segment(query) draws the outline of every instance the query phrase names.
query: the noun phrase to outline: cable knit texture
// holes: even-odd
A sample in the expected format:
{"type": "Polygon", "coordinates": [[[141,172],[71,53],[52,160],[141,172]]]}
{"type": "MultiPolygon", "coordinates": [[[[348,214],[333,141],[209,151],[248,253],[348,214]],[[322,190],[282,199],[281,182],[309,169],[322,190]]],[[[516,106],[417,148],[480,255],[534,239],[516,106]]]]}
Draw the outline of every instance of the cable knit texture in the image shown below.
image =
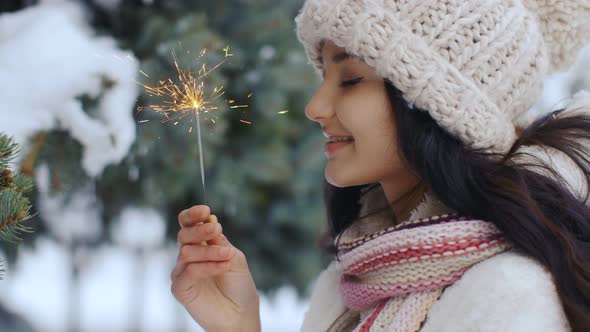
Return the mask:
{"type": "Polygon", "coordinates": [[[590,41],[590,2],[586,0],[573,1],[537,0],[433,0],[429,1],[389,0],[307,0],[296,20],[298,37],[305,47],[308,58],[321,75],[322,69],[320,47],[322,40],[330,40],[351,54],[359,57],[375,69],[379,75],[390,80],[402,93],[408,104],[427,110],[440,126],[469,146],[489,152],[505,153],[516,139],[515,124],[521,125],[518,120],[536,101],[542,93],[542,82],[546,75],[571,65],[582,46],[590,41]]]}
{"type": "Polygon", "coordinates": [[[357,331],[417,331],[426,317],[429,309],[437,300],[444,288],[456,282],[468,268],[475,264],[510,248],[510,244],[505,240],[498,229],[491,223],[460,216],[444,214],[444,215],[409,221],[350,241],[342,241],[336,240],[341,267],[340,289],[347,307],[355,311],[363,311],[375,308],[373,312],[358,326],[357,331]]]}

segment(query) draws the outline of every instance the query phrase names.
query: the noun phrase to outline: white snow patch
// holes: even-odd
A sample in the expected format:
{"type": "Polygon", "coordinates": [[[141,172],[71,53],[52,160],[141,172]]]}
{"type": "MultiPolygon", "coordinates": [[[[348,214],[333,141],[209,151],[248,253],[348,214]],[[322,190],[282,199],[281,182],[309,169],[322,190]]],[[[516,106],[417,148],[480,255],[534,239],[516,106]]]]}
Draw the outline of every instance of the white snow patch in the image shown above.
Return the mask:
{"type": "MultiPolygon", "coordinates": [[[[121,332],[128,331],[132,325],[131,314],[137,304],[136,294],[141,293],[140,323],[139,332],[168,332],[177,331],[179,326],[188,332],[199,332],[203,331],[176,301],[170,291],[170,272],[174,265],[178,249],[174,244],[155,250],[147,251],[143,262],[139,261],[133,251],[113,245],[104,245],[92,251],[85,250],[83,263],[81,269],[79,290],[72,289],[69,283],[71,264],[69,256],[63,245],[45,237],[40,237],[36,241],[34,250],[21,248],[16,266],[6,265],[5,280],[0,281],[0,302],[30,322],[38,331],[49,332],[60,332],[67,331],[67,312],[69,295],[73,291],[80,292],[80,332],[100,332],[104,331],[121,332]],[[143,274],[142,286],[138,288],[138,272],[143,274]],[[143,267],[136,271],[137,266],[143,267]]],[[[261,294],[261,310],[262,332],[283,332],[298,331],[307,307],[307,301],[298,301],[294,289],[284,286],[272,298],[261,294]]]]}
{"type": "Polygon", "coordinates": [[[38,193],[38,202],[37,209],[53,235],[57,237],[60,241],[66,243],[90,241],[95,240],[101,233],[103,229],[100,206],[94,193],[93,184],[89,183],[84,187],[76,192],[68,195],[61,193],[50,193],[49,183],[50,179],[48,166],[42,164],[36,171],[35,181],[38,193]]]}
{"type": "Polygon", "coordinates": [[[150,208],[128,207],[122,211],[111,229],[112,238],[119,244],[134,248],[152,248],[162,244],[165,238],[165,229],[166,225],[163,216],[156,210],[150,208]]]}
{"type": "Polygon", "coordinates": [[[84,14],[79,5],[72,2],[52,1],[48,3],[30,7],[18,12],[0,15],[0,70],[3,78],[0,82],[0,100],[2,100],[0,130],[14,136],[26,152],[28,140],[36,133],[56,129],[67,130],[84,148],[82,164],[89,176],[98,176],[107,165],[121,161],[128,151],[135,138],[136,128],[133,119],[133,107],[138,94],[138,86],[135,81],[138,65],[132,54],[118,49],[114,39],[107,37],[96,37],[85,22],[84,14]],[[92,116],[85,112],[78,98],[84,95],[99,99],[96,114],[92,116]]]}

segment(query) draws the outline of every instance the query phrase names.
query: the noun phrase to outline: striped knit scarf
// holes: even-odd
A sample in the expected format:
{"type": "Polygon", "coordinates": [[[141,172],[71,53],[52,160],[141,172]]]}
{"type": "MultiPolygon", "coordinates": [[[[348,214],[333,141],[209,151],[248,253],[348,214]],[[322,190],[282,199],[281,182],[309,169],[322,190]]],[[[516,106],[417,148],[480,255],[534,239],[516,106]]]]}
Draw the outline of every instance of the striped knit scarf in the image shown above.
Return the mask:
{"type": "Polygon", "coordinates": [[[445,288],[458,280],[467,269],[473,265],[510,248],[509,244],[496,227],[492,223],[451,214],[445,214],[428,218],[409,221],[347,242],[336,241],[342,269],[340,288],[345,304],[350,310],[333,323],[329,331],[342,331],[355,324],[354,331],[393,331],[414,332],[420,330],[432,305],[436,302],[445,288]],[[365,312],[360,321],[352,322],[355,312],[365,312]]]}

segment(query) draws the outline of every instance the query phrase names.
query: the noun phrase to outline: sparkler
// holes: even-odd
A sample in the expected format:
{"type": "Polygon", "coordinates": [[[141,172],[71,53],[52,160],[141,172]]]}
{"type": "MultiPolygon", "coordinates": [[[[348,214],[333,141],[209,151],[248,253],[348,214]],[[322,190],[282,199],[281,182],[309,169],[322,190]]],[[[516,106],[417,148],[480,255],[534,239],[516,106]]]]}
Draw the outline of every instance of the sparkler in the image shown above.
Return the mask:
{"type": "MultiPolygon", "coordinates": [[[[228,47],[223,49],[225,55],[223,60],[210,69],[203,63],[198,71],[194,72],[190,69],[183,69],[179,64],[178,58],[174,50],[172,53],[177,76],[174,80],[170,78],[160,81],[158,86],[153,87],[137,82],[145,88],[146,92],[152,96],[162,97],[162,104],[151,104],[148,107],[164,116],[165,120],[162,122],[174,121],[175,126],[181,120],[187,116],[194,114],[196,119],[200,170],[201,179],[203,190],[203,196],[206,205],[206,197],[205,180],[201,133],[200,116],[201,112],[206,113],[220,108],[216,104],[216,100],[224,94],[223,86],[215,86],[210,92],[206,92],[205,78],[213,71],[221,66],[229,57],[234,56],[230,52],[228,47]]],[[[207,52],[204,48],[196,59],[197,63],[207,52]]],[[[248,105],[234,105],[229,108],[243,108],[248,107],[248,105]]],[[[142,71],[143,76],[149,77],[146,73],[142,71]]],[[[192,133],[192,126],[188,131],[192,133]]],[[[248,94],[249,98],[253,94],[248,94]]]]}

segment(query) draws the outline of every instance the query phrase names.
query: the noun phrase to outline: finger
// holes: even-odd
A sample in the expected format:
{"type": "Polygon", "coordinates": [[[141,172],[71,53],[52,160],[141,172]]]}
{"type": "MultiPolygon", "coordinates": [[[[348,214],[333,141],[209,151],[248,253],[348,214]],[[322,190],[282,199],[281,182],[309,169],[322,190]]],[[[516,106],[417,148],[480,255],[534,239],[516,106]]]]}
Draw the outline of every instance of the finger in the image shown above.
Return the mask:
{"type": "Polygon", "coordinates": [[[218,223],[218,219],[216,215],[210,214],[207,219],[207,222],[210,223],[218,223]]]}
{"type": "Polygon", "coordinates": [[[219,223],[214,224],[210,224],[199,224],[189,227],[182,228],[178,233],[177,238],[179,245],[194,244],[201,244],[205,241],[211,240],[219,236],[222,232],[222,227],[219,223]]]}
{"type": "Polygon", "coordinates": [[[230,265],[230,261],[224,261],[220,262],[207,262],[189,263],[182,271],[173,274],[172,279],[173,284],[176,284],[177,289],[186,289],[193,283],[197,280],[214,276],[227,272],[230,265]]]}
{"type": "Polygon", "coordinates": [[[176,276],[184,270],[188,264],[202,262],[218,262],[230,260],[234,253],[233,247],[225,246],[211,245],[207,246],[193,245],[185,245],[180,248],[177,263],[172,273],[172,277],[176,276]]]}
{"type": "Polygon", "coordinates": [[[230,265],[228,261],[225,262],[216,262],[192,263],[188,265],[184,272],[172,279],[171,291],[175,298],[177,298],[181,303],[185,303],[199,295],[195,293],[196,291],[194,286],[199,279],[211,277],[227,272],[230,265]]]}
{"type": "Polygon", "coordinates": [[[228,246],[232,246],[223,233],[222,233],[210,240],[206,241],[207,244],[212,245],[228,246]]]}
{"type": "Polygon", "coordinates": [[[194,262],[217,261],[225,261],[231,259],[233,252],[233,248],[228,246],[210,245],[206,246],[194,245],[184,245],[179,251],[179,262],[185,262],[189,263],[194,262]]]}
{"type": "Polygon", "coordinates": [[[179,224],[183,227],[189,227],[197,223],[207,220],[210,214],[210,208],[205,205],[197,205],[199,206],[194,206],[179,213],[178,218],[179,224]]]}
{"type": "MultiPolygon", "coordinates": [[[[211,214],[211,215],[208,216],[206,223],[218,223],[218,220],[216,216],[211,214]]],[[[216,238],[208,241],[204,241],[201,243],[202,245],[213,244],[224,244],[218,240],[216,242],[216,238]]]]}
{"type": "MultiPolygon", "coordinates": [[[[221,233],[220,235],[211,240],[207,241],[206,240],[206,244],[217,245],[230,245],[230,244],[226,237],[221,233]]],[[[211,223],[219,223],[217,217],[214,215],[210,215],[208,218],[208,222],[211,223]]]]}

